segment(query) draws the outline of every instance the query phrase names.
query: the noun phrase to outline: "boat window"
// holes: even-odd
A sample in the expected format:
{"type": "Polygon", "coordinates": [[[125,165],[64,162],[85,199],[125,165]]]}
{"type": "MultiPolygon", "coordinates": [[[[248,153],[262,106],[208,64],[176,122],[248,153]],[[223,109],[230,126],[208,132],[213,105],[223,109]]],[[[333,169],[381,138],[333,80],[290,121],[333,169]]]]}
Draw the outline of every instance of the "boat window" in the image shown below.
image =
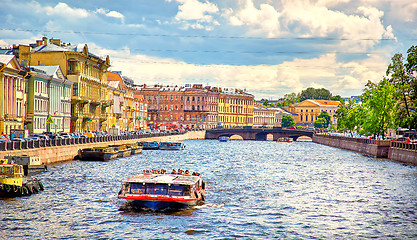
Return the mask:
{"type": "Polygon", "coordinates": [[[146,187],[141,183],[132,183],[131,186],[131,193],[134,194],[145,194],[146,187]]]}
{"type": "Polygon", "coordinates": [[[146,187],[146,194],[159,195],[167,195],[168,193],[168,187],[167,185],[155,184],[147,184],[146,187]]]}
{"type": "Polygon", "coordinates": [[[178,185],[171,185],[169,190],[170,194],[170,195],[175,196],[183,196],[184,188],[184,186],[178,185]]]}

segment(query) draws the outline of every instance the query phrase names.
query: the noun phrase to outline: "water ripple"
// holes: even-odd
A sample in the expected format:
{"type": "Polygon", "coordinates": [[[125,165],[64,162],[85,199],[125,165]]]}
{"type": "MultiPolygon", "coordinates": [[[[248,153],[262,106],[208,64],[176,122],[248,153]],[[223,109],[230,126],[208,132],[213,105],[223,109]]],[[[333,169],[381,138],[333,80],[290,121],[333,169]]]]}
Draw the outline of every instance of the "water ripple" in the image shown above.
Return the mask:
{"type": "Polygon", "coordinates": [[[417,211],[417,172],[417,168],[371,158],[355,153],[307,142],[297,142],[285,144],[268,141],[235,141],[224,143],[209,140],[186,141],[187,148],[183,151],[145,151],[140,155],[108,162],[86,162],[74,161],[56,164],[49,167],[49,172],[38,175],[45,185],[45,191],[29,197],[9,199],[0,199],[0,239],[330,239],[417,239],[417,221],[414,216],[417,211]],[[143,169],[158,169],[182,168],[202,173],[207,186],[206,202],[202,205],[179,211],[158,212],[138,210],[116,197],[122,180],[139,172],[143,169]]]}

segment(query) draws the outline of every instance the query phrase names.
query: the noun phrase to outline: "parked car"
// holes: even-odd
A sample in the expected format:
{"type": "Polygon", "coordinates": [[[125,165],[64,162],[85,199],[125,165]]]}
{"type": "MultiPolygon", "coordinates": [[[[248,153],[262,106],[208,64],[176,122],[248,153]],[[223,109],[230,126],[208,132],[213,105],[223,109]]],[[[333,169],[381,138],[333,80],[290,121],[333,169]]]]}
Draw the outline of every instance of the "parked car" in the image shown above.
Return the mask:
{"type": "Polygon", "coordinates": [[[87,132],[83,134],[86,136],[89,137],[95,137],[95,134],[91,132],[87,132]]]}
{"type": "Polygon", "coordinates": [[[14,138],[10,141],[15,142],[25,142],[27,141],[23,138],[14,138]]]}
{"type": "Polygon", "coordinates": [[[68,133],[59,133],[59,135],[66,139],[69,139],[73,137],[68,133]]]}

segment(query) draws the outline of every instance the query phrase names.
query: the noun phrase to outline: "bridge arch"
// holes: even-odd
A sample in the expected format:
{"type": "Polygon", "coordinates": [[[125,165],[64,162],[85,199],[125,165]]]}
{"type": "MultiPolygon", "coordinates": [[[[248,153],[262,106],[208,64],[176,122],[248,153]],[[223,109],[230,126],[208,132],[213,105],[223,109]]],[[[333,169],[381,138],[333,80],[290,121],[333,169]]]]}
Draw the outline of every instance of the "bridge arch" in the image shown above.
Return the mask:
{"type": "Polygon", "coordinates": [[[245,127],[247,128],[232,128],[206,129],[205,139],[217,139],[221,136],[226,136],[230,137],[234,135],[237,135],[241,137],[245,140],[259,140],[264,141],[268,139],[268,135],[273,134],[273,140],[276,140],[281,137],[289,137],[295,140],[302,136],[312,137],[314,133],[313,131],[298,130],[298,129],[294,130],[290,129],[274,128],[270,129],[245,127]]]}
{"type": "Polygon", "coordinates": [[[217,140],[221,137],[225,137],[223,136],[230,138],[228,139],[232,138],[232,137],[236,139],[240,140],[244,140],[244,137],[242,135],[235,133],[231,133],[233,134],[222,134],[217,136],[217,140]],[[233,137],[234,136],[239,136],[237,137],[233,137]]]}

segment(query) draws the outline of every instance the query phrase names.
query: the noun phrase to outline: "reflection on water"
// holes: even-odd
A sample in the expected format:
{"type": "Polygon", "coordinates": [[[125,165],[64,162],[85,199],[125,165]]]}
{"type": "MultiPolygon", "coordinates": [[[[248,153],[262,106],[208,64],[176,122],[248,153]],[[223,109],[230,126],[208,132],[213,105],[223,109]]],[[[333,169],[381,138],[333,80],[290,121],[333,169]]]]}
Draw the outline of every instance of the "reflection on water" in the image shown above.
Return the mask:
{"type": "Polygon", "coordinates": [[[45,186],[45,191],[32,196],[10,199],[0,199],[0,239],[212,239],[274,239],[278,238],[305,239],[342,239],[385,238],[408,239],[417,238],[416,204],[417,180],[416,168],[387,161],[370,158],[354,153],[308,142],[280,143],[269,141],[233,141],[224,143],[208,140],[186,141],[187,148],[183,151],[143,151],[143,154],[108,162],[88,162],[74,161],[52,165],[47,172],[39,175],[45,186]],[[134,209],[126,201],[116,198],[123,179],[139,173],[144,169],[161,169],[181,168],[201,172],[206,184],[206,200],[204,204],[177,211],[158,212],[134,209]]]}

